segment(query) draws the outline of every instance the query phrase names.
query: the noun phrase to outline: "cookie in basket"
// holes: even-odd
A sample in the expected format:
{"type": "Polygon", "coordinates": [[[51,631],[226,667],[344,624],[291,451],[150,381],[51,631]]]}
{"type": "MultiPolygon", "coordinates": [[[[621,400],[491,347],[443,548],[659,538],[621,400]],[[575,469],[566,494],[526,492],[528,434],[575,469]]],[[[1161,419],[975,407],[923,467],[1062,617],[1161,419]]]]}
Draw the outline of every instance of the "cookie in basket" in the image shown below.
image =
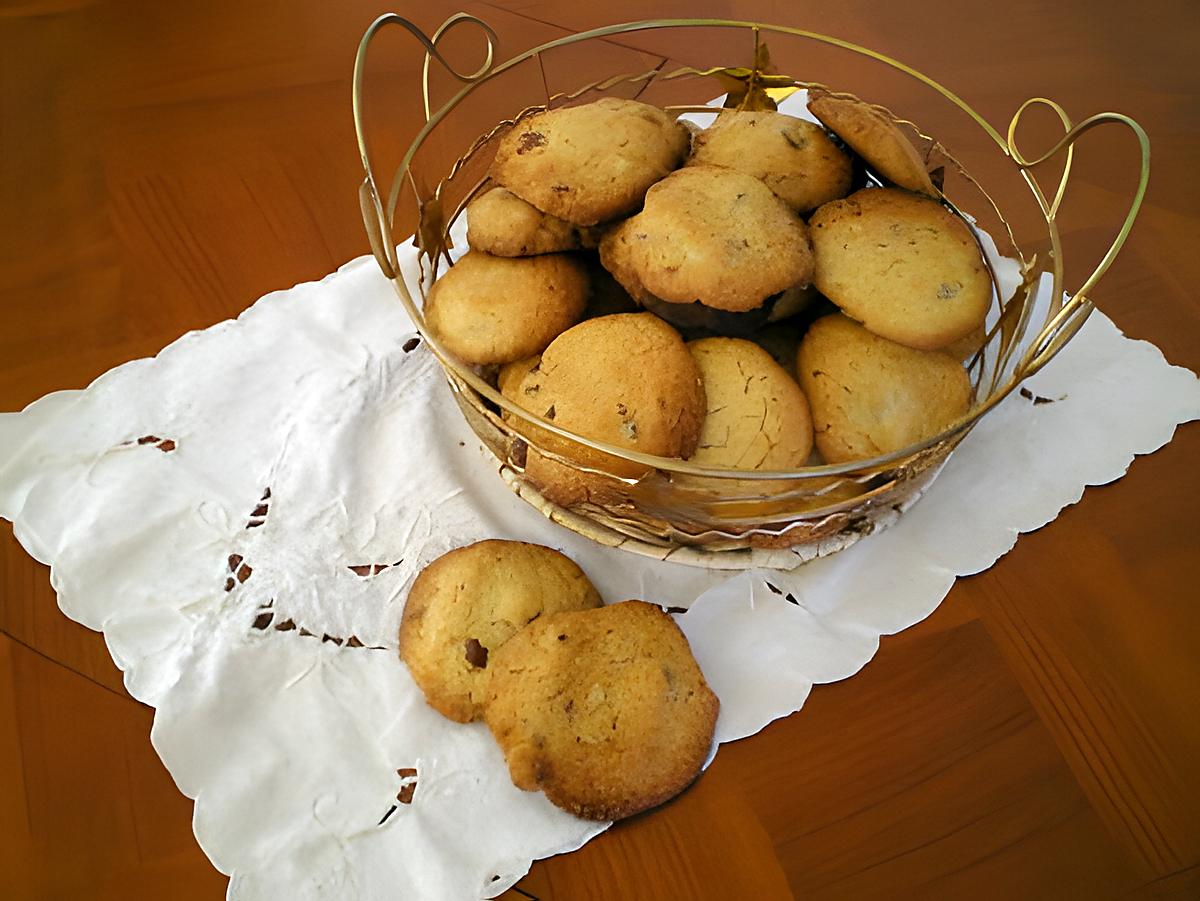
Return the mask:
{"type": "Polygon", "coordinates": [[[586,265],[570,254],[548,254],[530,257],[506,258],[471,250],[437,280],[430,291],[423,310],[428,327],[453,355],[470,364],[502,364],[541,352],[556,336],[580,320],[588,300],[589,284],[586,265]]]}
{"type": "Polygon", "coordinates": [[[579,231],[571,224],[542,212],[503,187],[494,187],[481,195],[469,204],[466,211],[468,224],[467,238],[469,246],[474,250],[505,257],[517,257],[537,255],[578,249],[582,246],[579,231]]]}
{"type": "Polygon", "coordinates": [[[761,307],[768,298],[793,287],[808,285],[814,271],[806,224],[758,179],[740,172],[712,166],[689,166],[670,175],[647,192],[644,209],[607,233],[600,243],[601,261],[637,301],[650,296],[668,303],[687,304],[698,302],[712,309],[730,312],[747,312],[761,307]]]}
{"type": "Polygon", "coordinates": [[[835,314],[815,321],[802,340],[797,357],[798,378],[812,409],[816,446],[827,463],[838,463],[886,454],[933,436],[969,410],[972,389],[965,369],[955,358],[944,352],[916,350],[876,335],[842,314],[835,314]]]}
{"type": "Polygon", "coordinates": [[[809,222],[816,261],[814,283],[819,290],[849,316],[863,323],[871,332],[914,348],[929,350],[944,347],[972,333],[982,325],[991,302],[992,286],[990,275],[975,236],[963,219],[936,201],[907,191],[889,188],[868,188],[820,207],[809,222]]]}
{"type": "Polygon", "coordinates": [[[752,342],[735,338],[715,337],[689,342],[688,348],[697,363],[704,381],[707,409],[698,445],[690,461],[707,466],[731,469],[766,470],[789,470],[805,466],[813,446],[813,427],[808,402],[798,384],[763,348],[752,342]]]}
{"type": "Polygon", "coordinates": [[[809,93],[808,107],[813,114],[857,153],[883,179],[900,187],[935,198],[940,196],[931,179],[921,155],[888,114],[881,109],[854,98],[836,96],[827,91],[813,88],[809,93]]]}
{"type": "Polygon", "coordinates": [[[543,111],[522,119],[501,139],[490,172],[493,179],[540,210],[578,226],[593,226],[637,209],[649,187],[681,164],[691,142],[687,130],[663,110],[637,101],[605,98],[588,104],[543,111]]]}
{"type": "MultiPolygon", "coordinates": [[[[606,443],[652,455],[687,458],[695,451],[706,409],[703,386],[698,368],[678,332],[650,313],[611,315],[588,320],[564,332],[547,347],[538,366],[527,373],[515,395],[525,408],[571,432],[606,443]]],[[[551,501],[563,505],[605,497],[617,486],[603,475],[578,471],[530,448],[525,473],[551,501]]],[[[646,473],[644,467],[537,429],[530,436],[536,443],[579,464],[634,479],[646,473]]]]}
{"type": "Polygon", "coordinates": [[[773,111],[741,111],[729,110],[721,113],[712,125],[695,135],[687,165],[710,165],[737,170],[759,179],[797,212],[804,214],[831,200],[843,197],[851,190],[852,170],[850,157],[836,146],[821,127],[811,122],[773,111]]]}
{"type": "Polygon", "coordinates": [[[684,636],[671,617],[656,606],[640,601],[627,601],[592,610],[544,615],[508,641],[494,656],[483,717],[505,755],[513,783],[524,790],[542,790],[552,803],[578,816],[598,820],[621,819],[662,803],[684,790],[699,773],[711,747],[719,703],[706,682],[684,636]]]}
{"type": "Polygon", "coordinates": [[[429,564],[414,581],[404,608],[399,636],[400,655],[432,708],[454,721],[469,722],[481,715],[491,656],[521,629],[544,614],[599,607],[601,598],[580,568],[567,557],[547,547],[514,541],[486,540],[451,551],[429,564]]]}

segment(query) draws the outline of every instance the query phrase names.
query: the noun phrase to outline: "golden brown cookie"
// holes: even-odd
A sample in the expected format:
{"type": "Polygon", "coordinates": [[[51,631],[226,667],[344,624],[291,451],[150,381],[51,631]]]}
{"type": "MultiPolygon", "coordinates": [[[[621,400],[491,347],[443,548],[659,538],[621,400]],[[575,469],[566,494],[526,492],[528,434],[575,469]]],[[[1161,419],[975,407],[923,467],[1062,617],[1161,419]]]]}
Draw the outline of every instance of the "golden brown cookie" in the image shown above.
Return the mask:
{"type": "MultiPolygon", "coordinates": [[[[695,450],[705,412],[704,392],[699,370],[677,331],[650,313],[612,315],[588,320],[561,334],[543,353],[540,365],[526,376],[519,392],[520,404],[567,430],[598,441],[652,455],[688,458],[695,450]]],[[[525,472],[550,500],[563,505],[576,503],[602,491],[606,480],[577,472],[531,448],[525,472]]],[[[586,466],[633,478],[644,475],[645,468],[539,430],[531,439],[586,466]]]]}
{"type": "Polygon", "coordinates": [[[944,352],[915,350],[877,336],[842,314],[834,314],[814,322],[802,341],[797,356],[798,379],[811,406],[817,448],[827,463],[840,463],[889,453],[933,436],[969,410],[972,389],[966,372],[958,361],[944,352]]]}
{"type": "Polygon", "coordinates": [[[579,567],[564,555],[547,547],[514,541],[486,540],[451,551],[429,564],[414,581],[404,608],[399,637],[400,655],[431,706],[453,721],[468,722],[481,715],[491,656],[522,628],[542,615],[601,606],[600,596],[579,567]]]}
{"type": "Polygon", "coordinates": [[[941,196],[934,186],[921,156],[887,112],[857,99],[838,97],[819,89],[812,89],[809,94],[808,109],[832,131],[846,142],[881,178],[903,188],[936,198],[941,196]]]}
{"type": "Polygon", "coordinates": [[[832,142],[821,127],[811,122],[773,111],[743,111],[729,110],[721,113],[710,127],[695,135],[687,165],[710,165],[737,170],[759,179],[796,212],[806,213],[831,200],[845,196],[851,190],[851,159],[832,142]]]}
{"type": "Polygon", "coordinates": [[[519,258],[505,258],[470,250],[435,282],[423,308],[427,325],[452,354],[469,364],[502,364],[538,353],[555,337],[581,319],[588,297],[588,279],[585,265],[571,255],[553,254],[519,258]]]}
{"type": "Polygon", "coordinates": [[[474,250],[505,257],[528,256],[579,249],[582,245],[578,230],[571,224],[542,212],[503,187],[495,187],[476,198],[467,206],[468,244],[474,250]]]}
{"type": "Polygon", "coordinates": [[[728,469],[789,470],[805,466],[813,445],[813,426],[808,403],[798,384],[768,353],[756,344],[742,339],[717,337],[690,342],[688,347],[700,370],[704,383],[707,411],[696,452],[690,459],[697,464],[728,469]]]}
{"type": "Polygon", "coordinates": [[[499,183],[540,210],[578,226],[593,226],[629,212],[638,206],[649,187],[680,165],[689,147],[688,131],[661,109],[631,100],[605,98],[588,104],[539,112],[520,121],[501,139],[490,173],[499,183]]]}
{"type": "Polygon", "coordinates": [[[670,616],[654,605],[634,600],[580,612],[546,614],[506,643],[494,656],[483,718],[505,754],[513,784],[527,791],[541,790],[552,803],[576,815],[595,820],[620,819],[661,804],[683,791],[698,775],[711,748],[719,704],[696,663],[686,639],[670,616]]]}
{"type": "Polygon", "coordinates": [[[643,210],[606,234],[600,244],[601,261],[636,300],[648,295],[670,303],[689,304],[697,301],[720,311],[743,312],[759,308],[770,296],[810,281],[814,265],[804,222],[758,179],[740,172],[709,166],[691,166],[674,173],[648,190],[643,210]]]}
{"type": "Polygon", "coordinates": [[[541,354],[535,355],[505,364],[498,370],[497,387],[501,395],[516,404],[520,404],[519,394],[524,378],[541,363],[541,354]]]}
{"type": "Polygon", "coordinates": [[[864,324],[872,332],[911,347],[928,350],[943,347],[971,333],[983,323],[991,302],[992,282],[977,241],[966,222],[934,200],[896,189],[871,187],[821,207],[809,222],[816,260],[815,286],[848,315],[864,324]]]}

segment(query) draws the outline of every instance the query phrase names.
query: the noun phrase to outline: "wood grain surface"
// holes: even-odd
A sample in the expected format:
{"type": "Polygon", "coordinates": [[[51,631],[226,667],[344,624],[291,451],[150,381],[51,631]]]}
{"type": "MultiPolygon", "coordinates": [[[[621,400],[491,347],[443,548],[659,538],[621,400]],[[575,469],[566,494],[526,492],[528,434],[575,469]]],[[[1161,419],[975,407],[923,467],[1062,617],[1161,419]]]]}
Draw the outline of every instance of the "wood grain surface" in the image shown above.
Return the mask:
{"type": "MultiPolygon", "coordinates": [[[[723,750],[706,774],[677,802],[614,828],[576,853],[536,863],[520,890],[539,899],[1200,898],[1200,543],[1195,526],[1200,430],[1193,425],[1115,484],[1095,489],[981,575],[960,581],[929,620],[883,642],[876,658],[854,679],[815,688],[803,711],[723,750]]],[[[349,111],[351,59],[359,36],[384,2],[92,2],[81,0],[7,0],[0,9],[0,410],[14,410],[55,389],[81,387],[114,365],[155,352],[185,331],[234,316],[261,294],[320,276],[368,250],[355,195],[361,177],[349,111]]],[[[1128,5],[1110,2],[794,3],[764,1],[426,3],[398,7],[428,30],[461,7],[494,25],[506,55],[571,30],[639,17],[698,14],[794,24],[857,41],[912,63],[957,90],[999,125],[1030,95],[1053,96],[1077,117],[1110,108],[1138,117],[1154,140],[1154,174],[1141,221],[1095,298],[1129,335],[1154,341],[1171,361],[1200,370],[1197,147],[1200,143],[1199,13],[1193,0],[1128,5]]],[[[220,899],[227,883],[199,851],[190,829],[191,805],[176,789],[147,740],[153,712],[129,698],[100,638],[59,613],[45,568],[30,561],[4,527],[0,549],[0,897],[18,899],[220,899]]],[[[1064,216],[1067,254],[1086,263],[1098,258],[1133,184],[1133,143],[1099,133],[1085,140],[1064,216]]],[[[395,158],[419,123],[418,53],[398,37],[372,66],[372,101],[389,123],[375,138],[380,156],[395,158]]],[[[703,42],[677,38],[671,58],[705,64],[703,42]]],[[[782,69],[803,76],[804,55],[776,51],[782,69]]],[[[654,59],[634,36],[611,51],[654,59]]]]}

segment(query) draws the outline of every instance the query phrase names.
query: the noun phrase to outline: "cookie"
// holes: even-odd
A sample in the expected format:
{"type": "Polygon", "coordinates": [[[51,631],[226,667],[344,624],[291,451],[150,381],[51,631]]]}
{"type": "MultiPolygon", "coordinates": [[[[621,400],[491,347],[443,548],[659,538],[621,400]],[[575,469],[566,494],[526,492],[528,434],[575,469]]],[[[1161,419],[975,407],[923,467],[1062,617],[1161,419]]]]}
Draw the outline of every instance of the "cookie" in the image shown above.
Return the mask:
{"type": "MultiPolygon", "coordinates": [[[[584,321],[563,333],[546,348],[539,366],[523,379],[518,400],[527,409],[572,432],[591,439],[651,455],[687,458],[695,451],[706,409],[703,386],[698,368],[678,332],[650,313],[612,315],[584,321]]],[[[564,505],[602,497],[610,480],[572,469],[530,448],[525,473],[551,501],[564,505]]],[[[646,474],[646,468],[539,430],[528,435],[533,441],[580,464],[630,479],[646,474]]]]}
{"type": "Polygon", "coordinates": [[[505,258],[470,250],[437,280],[426,299],[424,314],[429,329],[452,354],[468,364],[502,364],[540,352],[558,335],[581,319],[589,295],[586,266],[571,255],[553,254],[520,258],[505,258]]]}
{"type": "Polygon", "coordinates": [[[670,303],[689,304],[697,301],[710,308],[732,312],[745,312],[761,307],[770,296],[810,281],[814,267],[805,223],[758,179],[740,172],[709,166],[689,166],[670,175],[647,192],[644,209],[607,233],[600,243],[601,261],[636,300],[649,296],[670,303]]]}
{"type": "Polygon", "coordinates": [[[944,352],[916,350],[879,337],[840,313],[822,318],[811,326],[802,341],[796,358],[799,382],[811,406],[817,448],[827,463],[839,463],[887,454],[936,435],[970,408],[971,388],[967,373],[958,361],[944,352]]]}
{"type": "Polygon", "coordinates": [[[631,100],[605,98],[588,104],[540,112],[519,121],[500,141],[490,171],[492,178],[541,211],[578,226],[593,226],[637,209],[648,188],[681,164],[690,144],[687,130],[661,109],[631,100]]]}
{"type": "Polygon", "coordinates": [[[716,337],[690,342],[688,347],[700,370],[704,382],[707,410],[696,451],[690,461],[707,466],[730,469],[769,470],[791,470],[805,466],[813,446],[813,426],[808,403],[798,384],[768,353],[756,344],[742,339],[716,337]]]}
{"type": "Polygon", "coordinates": [[[811,217],[810,226],[816,261],[815,286],[849,316],[863,323],[872,332],[913,348],[929,350],[943,347],[971,333],[983,323],[991,302],[992,284],[982,253],[970,228],[962,219],[936,201],[899,189],[875,188],[858,191],[847,198],[824,205],[811,217]]]}
{"type": "Polygon", "coordinates": [[[579,249],[582,245],[579,231],[571,224],[542,212],[503,187],[495,187],[476,198],[467,206],[468,244],[474,250],[505,257],[528,256],[579,249]]]}
{"type": "Polygon", "coordinates": [[[527,791],[541,790],[553,804],[579,817],[598,820],[617,820],[658,805],[680,793],[698,776],[712,745],[719,703],[706,682],[684,636],[670,616],[654,605],[634,600],[586,611],[548,614],[538,619],[500,648],[494,655],[484,712],[485,721],[503,751],[513,784],[527,791]]]}
{"type": "Polygon", "coordinates": [[[889,114],[882,109],[853,98],[838,97],[819,89],[812,89],[809,94],[808,107],[813,114],[857,153],[883,179],[903,188],[937,198],[940,194],[933,184],[923,159],[889,114]]]}
{"type": "Polygon", "coordinates": [[[531,371],[540,365],[541,355],[537,354],[505,364],[499,370],[497,380],[497,387],[502,396],[516,404],[520,404],[519,395],[520,389],[524,379],[531,371]]]}
{"type": "Polygon", "coordinates": [[[852,170],[850,157],[836,146],[821,127],[811,122],[773,111],[729,111],[721,113],[710,127],[695,135],[687,165],[710,165],[737,170],[760,180],[795,211],[804,214],[831,200],[845,196],[851,189],[852,170]]]}
{"type": "Polygon", "coordinates": [[[513,541],[487,540],[453,550],[428,565],[414,581],[404,608],[399,636],[400,655],[431,707],[454,721],[469,722],[481,714],[492,655],[529,623],[544,615],[599,607],[602,600],[578,565],[557,551],[542,546],[513,541]]]}

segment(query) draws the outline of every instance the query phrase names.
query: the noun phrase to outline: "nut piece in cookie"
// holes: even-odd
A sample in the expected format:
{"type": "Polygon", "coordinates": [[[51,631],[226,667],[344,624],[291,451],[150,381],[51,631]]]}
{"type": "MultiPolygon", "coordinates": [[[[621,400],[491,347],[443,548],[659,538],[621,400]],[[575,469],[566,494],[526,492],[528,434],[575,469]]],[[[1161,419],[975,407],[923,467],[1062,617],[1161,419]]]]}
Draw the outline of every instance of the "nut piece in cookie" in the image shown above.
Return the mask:
{"type": "Polygon", "coordinates": [[[513,541],[487,540],[451,551],[429,564],[414,581],[404,608],[399,637],[400,655],[431,706],[453,721],[469,722],[481,714],[492,655],[518,631],[545,614],[598,607],[602,602],[594,587],[575,563],[557,551],[542,546],[513,541]]]}
{"type": "Polygon", "coordinates": [[[821,127],[808,121],[773,111],[730,111],[721,113],[712,125],[694,136],[692,152],[687,165],[710,165],[737,170],[759,179],[794,210],[804,215],[831,200],[845,196],[851,189],[852,170],[850,158],[832,142],[821,127]]]}
{"type": "MultiPolygon", "coordinates": [[[[705,413],[705,397],[700,373],[678,332],[650,313],[611,315],[585,321],[563,333],[544,351],[539,366],[524,377],[516,400],[528,410],[572,432],[591,439],[651,455],[688,458],[695,451],[705,413]]],[[[602,496],[610,482],[604,476],[578,472],[530,448],[526,473],[551,501],[564,505],[602,496]]],[[[645,468],[536,429],[528,438],[547,449],[585,466],[633,479],[645,475],[645,468]]]]}
{"type": "Polygon", "coordinates": [[[964,337],[982,325],[991,302],[992,282],[974,234],[962,219],[936,201],[899,189],[869,188],[821,207],[809,222],[816,261],[815,286],[849,316],[863,323],[872,332],[913,348],[929,350],[941,348],[964,337]]]}
{"type": "Polygon", "coordinates": [[[881,109],[856,99],[835,96],[826,91],[814,89],[809,94],[808,107],[813,114],[832,131],[846,142],[883,179],[903,188],[937,198],[940,194],[933,184],[920,154],[889,115],[881,109]]]}
{"type": "Polygon", "coordinates": [[[517,635],[495,653],[483,717],[505,755],[513,783],[524,790],[540,790],[557,806],[581,817],[599,820],[620,819],[663,803],[681,792],[698,776],[712,744],[719,702],[707,684],[685,638],[670,616],[654,605],[634,600],[582,612],[546,614],[517,635]]]}
{"type": "Polygon", "coordinates": [[[912,349],[877,336],[840,313],[815,321],[801,342],[797,357],[798,378],[811,406],[817,448],[827,463],[838,463],[890,453],[937,434],[969,409],[971,398],[970,378],[958,360],[943,352],[912,349]]]}
{"type": "Polygon", "coordinates": [[[647,192],[644,210],[605,234],[600,246],[601,261],[635,299],[641,300],[648,295],[670,303],[689,304],[697,301],[712,309],[743,313],[761,307],[768,298],[795,286],[808,284],[814,271],[806,224],[758,179],[735,170],[706,166],[689,166],[670,175],[647,192]]]}
{"type": "Polygon", "coordinates": [[[520,258],[504,258],[471,250],[437,280],[428,294],[424,310],[427,325],[450,352],[468,364],[501,364],[527,357],[544,349],[555,337],[581,319],[588,297],[588,278],[585,264],[572,256],[560,253],[520,258]]]}
{"type": "Polygon", "coordinates": [[[805,466],[813,446],[813,427],[808,402],[795,380],[762,347],[748,341],[734,338],[708,338],[688,343],[688,347],[702,374],[707,402],[707,411],[697,449],[691,460],[702,465],[732,469],[769,470],[788,470],[805,466]]]}
{"type": "Polygon", "coordinates": [[[489,173],[498,182],[540,210],[578,226],[592,226],[630,212],[640,204],[648,188],[681,164],[690,144],[687,130],[663,110],[635,101],[605,98],[588,104],[539,112],[519,121],[501,140],[489,173]]]}
{"type": "Polygon", "coordinates": [[[578,249],[582,246],[578,230],[569,223],[544,213],[502,187],[495,187],[475,199],[467,207],[468,230],[467,235],[468,244],[474,250],[505,257],[530,256],[578,249]]]}

